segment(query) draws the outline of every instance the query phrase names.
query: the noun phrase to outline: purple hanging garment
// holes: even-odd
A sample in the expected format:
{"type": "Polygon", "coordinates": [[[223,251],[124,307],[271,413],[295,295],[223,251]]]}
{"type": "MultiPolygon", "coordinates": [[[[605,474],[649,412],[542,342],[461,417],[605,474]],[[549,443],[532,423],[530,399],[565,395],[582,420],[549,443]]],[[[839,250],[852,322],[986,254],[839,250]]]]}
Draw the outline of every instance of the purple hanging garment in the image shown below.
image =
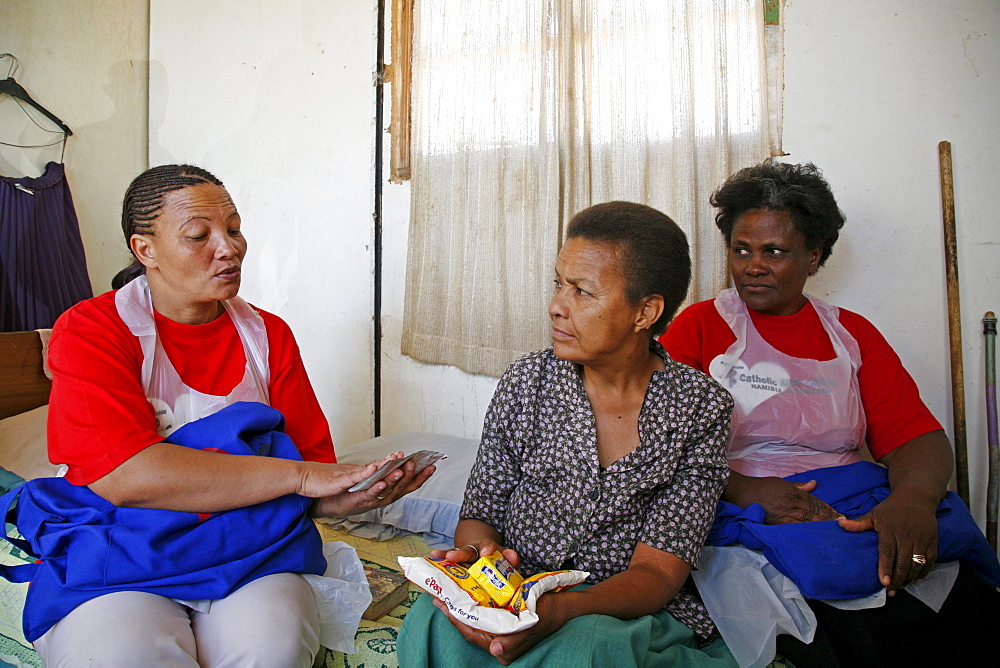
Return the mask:
{"type": "Polygon", "coordinates": [[[79,301],[93,296],[77,219],[63,164],[49,162],[43,175],[37,178],[21,177],[0,177],[0,331],[19,331],[51,327],[61,313],[79,301]]]}

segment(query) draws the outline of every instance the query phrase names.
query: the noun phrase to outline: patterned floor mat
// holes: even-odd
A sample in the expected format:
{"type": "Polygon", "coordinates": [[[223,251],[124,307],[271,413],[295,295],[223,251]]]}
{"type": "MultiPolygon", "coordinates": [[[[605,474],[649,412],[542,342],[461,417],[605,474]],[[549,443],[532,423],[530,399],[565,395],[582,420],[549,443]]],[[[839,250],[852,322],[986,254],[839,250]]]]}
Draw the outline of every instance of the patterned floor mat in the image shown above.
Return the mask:
{"type": "MultiPolygon", "coordinates": [[[[412,606],[420,589],[411,583],[409,593],[405,601],[377,621],[362,621],[355,639],[356,654],[347,655],[327,650],[321,654],[316,665],[326,668],[399,668],[396,653],[396,638],[404,617],[412,606]]],[[[363,562],[373,563],[392,571],[401,572],[396,556],[423,556],[430,552],[426,544],[419,536],[401,536],[380,542],[352,536],[345,531],[320,524],[320,529],[324,542],[343,541],[354,547],[363,562]]]]}
{"type": "MultiPolygon", "coordinates": [[[[17,668],[37,668],[42,666],[41,660],[30,644],[25,640],[21,628],[21,619],[24,602],[28,587],[27,583],[12,583],[0,577],[0,665],[13,666],[17,668]]],[[[31,563],[32,559],[25,553],[7,541],[0,541],[0,563],[7,565],[16,565],[31,563]]],[[[16,528],[9,524],[6,527],[8,535],[17,536],[16,528]]]]}

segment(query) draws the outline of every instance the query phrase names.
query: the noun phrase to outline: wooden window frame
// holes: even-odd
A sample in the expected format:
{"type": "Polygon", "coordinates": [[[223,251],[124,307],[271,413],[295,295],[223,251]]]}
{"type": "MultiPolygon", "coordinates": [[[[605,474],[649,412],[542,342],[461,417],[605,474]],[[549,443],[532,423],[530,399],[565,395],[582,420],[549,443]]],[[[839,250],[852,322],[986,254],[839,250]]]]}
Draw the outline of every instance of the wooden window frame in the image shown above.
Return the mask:
{"type": "Polygon", "coordinates": [[[389,182],[400,183],[410,178],[411,100],[411,88],[413,33],[413,0],[392,0],[392,27],[390,53],[391,62],[385,69],[385,80],[392,83],[390,124],[388,130],[391,136],[389,182]]]}

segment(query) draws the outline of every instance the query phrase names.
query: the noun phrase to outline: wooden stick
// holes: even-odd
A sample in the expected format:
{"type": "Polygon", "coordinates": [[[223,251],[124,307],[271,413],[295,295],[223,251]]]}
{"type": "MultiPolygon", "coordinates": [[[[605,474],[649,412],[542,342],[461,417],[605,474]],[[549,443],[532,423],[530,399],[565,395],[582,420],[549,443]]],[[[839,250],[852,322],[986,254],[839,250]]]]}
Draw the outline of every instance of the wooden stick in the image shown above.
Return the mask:
{"type": "Polygon", "coordinates": [[[987,499],[987,538],[995,552],[997,548],[998,500],[1000,496],[1000,441],[998,435],[996,382],[996,353],[997,319],[993,311],[987,311],[983,319],[985,350],[985,388],[987,423],[987,438],[989,467],[987,499]]]}
{"type": "Polygon", "coordinates": [[[954,441],[958,494],[968,507],[969,500],[964,381],[962,354],[961,321],[956,234],[951,147],[950,142],[942,140],[939,144],[939,154],[945,249],[947,296],[951,365],[954,441]]]}

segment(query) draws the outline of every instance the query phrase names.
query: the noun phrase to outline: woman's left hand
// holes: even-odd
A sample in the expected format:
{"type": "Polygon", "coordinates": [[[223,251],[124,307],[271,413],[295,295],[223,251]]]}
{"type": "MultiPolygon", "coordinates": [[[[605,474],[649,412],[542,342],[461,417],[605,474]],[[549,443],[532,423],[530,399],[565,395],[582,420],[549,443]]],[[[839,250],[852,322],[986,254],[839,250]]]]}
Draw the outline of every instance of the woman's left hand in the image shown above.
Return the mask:
{"type": "Polygon", "coordinates": [[[889,595],[913,581],[927,575],[937,558],[937,529],[936,510],[945,493],[951,470],[952,455],[950,445],[943,431],[937,430],[916,437],[883,456],[880,461],[887,466],[891,495],[868,513],[855,520],[839,520],[840,526],[847,530],[857,532],[875,529],[878,534],[879,561],[878,576],[881,583],[889,589],[889,595]]]}
{"type": "Polygon", "coordinates": [[[878,572],[881,583],[888,588],[891,595],[911,582],[926,576],[936,561],[937,553],[937,531],[936,506],[925,507],[906,499],[900,494],[892,494],[866,514],[854,520],[844,519],[839,520],[840,526],[848,531],[859,532],[873,529],[877,532],[879,555],[878,572]]]}
{"type": "Polygon", "coordinates": [[[540,619],[535,625],[517,633],[493,636],[465,624],[451,615],[446,605],[436,598],[433,603],[442,611],[466,640],[480,647],[491,654],[503,665],[508,665],[564,625],[567,620],[560,614],[556,594],[543,594],[537,601],[537,613],[540,619]]]}

